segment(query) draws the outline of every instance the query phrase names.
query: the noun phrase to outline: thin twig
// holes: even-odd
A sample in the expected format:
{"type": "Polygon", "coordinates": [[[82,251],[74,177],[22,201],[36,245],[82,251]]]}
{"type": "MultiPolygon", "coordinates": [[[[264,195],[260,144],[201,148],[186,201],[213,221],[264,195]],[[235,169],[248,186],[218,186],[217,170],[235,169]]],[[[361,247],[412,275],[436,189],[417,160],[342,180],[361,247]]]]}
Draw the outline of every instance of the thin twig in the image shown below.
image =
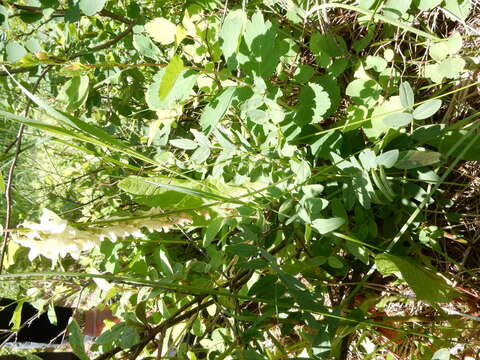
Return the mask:
{"type": "MultiPolygon", "coordinates": [[[[12,213],[12,188],[14,172],[16,167],[21,148],[22,139],[25,127],[25,125],[21,124],[18,131],[16,139],[16,150],[9,169],[5,189],[6,213],[5,218],[3,240],[0,258],[0,275],[3,270],[3,265],[7,247],[10,234],[9,228],[10,229],[12,213]]],[[[42,72],[36,82],[31,92],[35,94],[41,81],[53,66],[49,65],[42,72]]],[[[28,98],[26,107],[24,112],[24,116],[27,116],[31,106],[32,100],[28,98]]]]}

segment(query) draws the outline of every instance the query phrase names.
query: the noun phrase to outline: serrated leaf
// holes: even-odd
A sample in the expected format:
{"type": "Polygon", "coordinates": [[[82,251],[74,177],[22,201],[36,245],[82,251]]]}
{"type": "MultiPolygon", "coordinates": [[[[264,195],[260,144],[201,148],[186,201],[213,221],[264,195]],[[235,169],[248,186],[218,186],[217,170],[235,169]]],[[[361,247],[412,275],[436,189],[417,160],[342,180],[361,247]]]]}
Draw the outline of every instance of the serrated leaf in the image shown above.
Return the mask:
{"type": "Polygon", "coordinates": [[[145,30],[154,41],[158,42],[163,45],[166,45],[174,43],[176,39],[176,25],[171,22],[167,19],[162,17],[159,17],[152,20],[145,24],[145,30]]]}
{"type": "Polygon", "coordinates": [[[237,62],[236,55],[238,52],[241,37],[246,21],[246,15],[243,10],[239,9],[238,10],[230,11],[226,16],[219,34],[220,39],[221,43],[221,48],[224,56],[227,63],[227,67],[232,70],[237,67],[237,62]]]}
{"type": "Polygon", "coordinates": [[[397,113],[390,114],[384,117],[383,120],[384,124],[389,127],[394,128],[398,128],[403,127],[408,125],[413,121],[413,117],[412,114],[408,113],[401,112],[397,112],[397,113]]]}
{"type": "Polygon", "coordinates": [[[334,217],[332,218],[320,219],[316,219],[312,221],[312,227],[316,230],[321,234],[326,234],[335,230],[341,227],[347,221],[343,218],[339,217],[334,217]]]}
{"type": "Polygon", "coordinates": [[[382,275],[387,276],[393,274],[402,278],[410,286],[417,296],[418,299],[427,301],[431,303],[446,302],[458,295],[454,289],[447,285],[443,279],[434,273],[422,267],[403,258],[384,253],[376,255],[375,262],[377,269],[382,275]]]}
{"type": "Polygon", "coordinates": [[[297,107],[297,112],[295,118],[295,122],[299,125],[304,125],[312,123],[318,123],[323,119],[323,115],[329,110],[331,104],[329,94],[325,91],[321,85],[314,83],[309,83],[306,85],[302,86],[299,97],[299,104],[297,107]]]}
{"type": "Polygon", "coordinates": [[[395,165],[396,168],[403,169],[412,169],[430,165],[435,164],[439,162],[441,157],[441,153],[430,151],[409,150],[400,152],[399,159],[395,165]]]}
{"type": "Polygon", "coordinates": [[[170,61],[166,68],[161,80],[158,93],[160,101],[164,101],[174,86],[177,79],[180,74],[184,69],[183,61],[181,59],[178,55],[175,55],[170,61]]]}
{"type": "Polygon", "coordinates": [[[212,99],[209,103],[204,109],[199,121],[201,126],[203,130],[205,130],[206,134],[210,134],[216,127],[229,108],[234,97],[236,87],[228,87],[219,95],[216,98],[212,99]]]}
{"type": "Polygon", "coordinates": [[[345,91],[346,95],[350,96],[353,102],[358,105],[364,105],[368,107],[372,107],[377,103],[380,98],[381,93],[382,89],[379,84],[375,81],[371,79],[367,78],[359,78],[361,79],[356,79],[349,83],[345,91]]]}
{"type": "Polygon", "coordinates": [[[84,14],[88,16],[92,16],[102,10],[106,2],[106,0],[80,0],[78,4],[78,5],[80,9],[84,14]]]}
{"type": "Polygon", "coordinates": [[[74,354],[80,358],[80,360],[90,360],[85,350],[84,337],[76,320],[72,318],[70,324],[68,325],[69,337],[68,336],[69,343],[72,349],[74,354]]]}
{"type": "Polygon", "coordinates": [[[381,154],[377,156],[376,161],[378,165],[383,166],[386,168],[390,168],[395,165],[398,159],[399,155],[399,150],[395,149],[396,150],[391,150],[381,154]]]}
{"type": "Polygon", "coordinates": [[[414,95],[413,90],[408,82],[402,82],[399,88],[399,90],[400,100],[403,107],[412,107],[414,104],[414,95]]]}
{"type": "Polygon", "coordinates": [[[420,105],[416,108],[415,109],[412,114],[414,119],[421,120],[425,119],[435,114],[440,108],[443,102],[439,99],[432,99],[420,105]]]}

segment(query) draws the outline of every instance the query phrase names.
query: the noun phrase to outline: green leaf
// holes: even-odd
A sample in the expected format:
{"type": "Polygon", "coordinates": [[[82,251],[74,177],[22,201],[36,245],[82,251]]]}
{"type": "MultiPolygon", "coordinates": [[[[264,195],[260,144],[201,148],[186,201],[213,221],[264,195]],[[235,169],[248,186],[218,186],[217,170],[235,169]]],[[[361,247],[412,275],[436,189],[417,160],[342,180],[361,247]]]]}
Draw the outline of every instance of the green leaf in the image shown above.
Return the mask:
{"type": "Polygon", "coordinates": [[[69,338],[68,336],[69,343],[72,349],[74,354],[78,356],[82,360],[90,360],[85,350],[84,341],[84,337],[82,333],[78,324],[75,319],[71,319],[69,326],[68,324],[69,338]]]}
{"type": "Polygon", "coordinates": [[[439,99],[432,99],[418,106],[413,112],[413,118],[417,120],[422,120],[432,116],[433,115],[439,110],[443,102],[439,99]]]}
{"type": "Polygon", "coordinates": [[[429,49],[429,54],[433,59],[437,61],[441,61],[449,55],[453,55],[457,53],[462,49],[463,43],[462,36],[457,32],[456,32],[447,39],[432,44],[429,49]]]}
{"type": "Polygon", "coordinates": [[[155,111],[158,110],[172,109],[177,107],[179,103],[181,103],[191,96],[191,94],[193,87],[196,83],[198,75],[194,70],[184,70],[178,75],[174,84],[164,99],[160,100],[159,94],[160,92],[160,88],[166,69],[163,69],[154,76],[154,81],[148,88],[145,97],[148,105],[150,109],[155,111]]]}
{"type": "Polygon", "coordinates": [[[214,130],[229,108],[231,104],[235,94],[236,87],[228,87],[218,96],[210,101],[208,105],[204,109],[199,121],[202,128],[208,135],[214,130]]]}
{"type": "Polygon", "coordinates": [[[440,153],[431,151],[425,151],[409,150],[400,152],[399,159],[395,165],[396,168],[403,169],[412,169],[426,166],[438,163],[440,161],[441,155],[440,153]]]}
{"type": "Polygon", "coordinates": [[[329,256],[327,260],[329,266],[335,269],[340,269],[344,267],[344,265],[340,259],[336,256],[329,256]]]}
{"type": "Polygon", "coordinates": [[[420,0],[418,5],[418,9],[422,11],[424,11],[432,9],[439,5],[444,1],[442,0],[420,0]]]}
{"type": "Polygon", "coordinates": [[[301,87],[299,98],[299,103],[297,107],[297,112],[295,118],[295,122],[299,125],[304,125],[312,123],[318,123],[323,119],[323,115],[329,110],[331,104],[329,94],[325,91],[321,85],[313,83],[309,83],[301,87]]]}
{"type": "Polygon", "coordinates": [[[414,104],[414,94],[412,89],[409,83],[407,82],[402,82],[399,88],[400,98],[401,103],[403,107],[407,107],[409,108],[413,106],[414,104]]]}
{"type": "Polygon", "coordinates": [[[465,21],[469,15],[471,10],[471,4],[470,0],[445,0],[445,3],[444,8],[454,15],[457,18],[463,21],[465,21]]]}
{"type": "Polygon", "coordinates": [[[400,1],[396,0],[388,0],[384,3],[383,8],[384,15],[390,18],[397,19],[402,17],[409,10],[412,0],[404,0],[400,1]]]}
{"type": "Polygon", "coordinates": [[[139,34],[134,34],[133,39],[133,45],[134,47],[141,55],[149,57],[155,59],[160,57],[161,53],[157,46],[153,43],[151,39],[143,35],[139,34]]]}
{"type": "Polygon", "coordinates": [[[279,58],[276,39],[278,26],[276,21],[272,22],[269,20],[265,21],[261,11],[257,11],[247,23],[245,29],[243,40],[240,45],[239,52],[237,59],[243,70],[248,74],[265,78],[270,77],[275,71],[279,58]]]}
{"type": "Polygon", "coordinates": [[[395,150],[391,150],[381,154],[377,156],[376,160],[377,164],[385,167],[386,168],[390,168],[395,165],[398,159],[399,155],[399,152],[396,148],[395,150]]]}
{"type": "Polygon", "coordinates": [[[416,294],[418,299],[427,301],[431,303],[443,302],[447,302],[458,295],[454,289],[449,286],[442,278],[430,271],[422,267],[403,258],[384,253],[376,255],[375,262],[377,269],[382,275],[387,276],[394,274],[402,278],[412,289],[416,294]]]}
{"type": "Polygon", "coordinates": [[[166,67],[160,83],[158,95],[161,102],[165,99],[170,92],[174,86],[177,79],[180,74],[184,69],[183,62],[179,56],[175,55],[166,67]]]}
{"type": "Polygon", "coordinates": [[[377,167],[376,155],[375,154],[371,149],[367,148],[363,150],[362,150],[359,155],[359,159],[361,163],[363,168],[368,171],[377,167]]]}
{"type": "Polygon", "coordinates": [[[205,231],[202,244],[203,247],[207,247],[213,240],[225,224],[226,221],[225,218],[218,217],[213,220],[210,221],[205,231]]]}
{"type": "Polygon", "coordinates": [[[388,65],[387,61],[383,58],[378,56],[374,56],[368,55],[365,61],[365,70],[372,69],[375,71],[380,73],[386,69],[388,65]]]}
{"type": "Polygon", "coordinates": [[[228,253],[242,257],[249,257],[256,256],[258,253],[258,249],[256,246],[247,244],[231,244],[233,245],[228,245],[225,250],[228,253]]]}
{"type": "Polygon", "coordinates": [[[170,277],[174,275],[174,271],[170,262],[167,255],[167,252],[163,246],[160,246],[156,255],[156,260],[160,268],[160,269],[165,276],[170,277]]]}
{"type": "Polygon", "coordinates": [[[241,36],[246,22],[246,15],[243,10],[239,9],[228,12],[227,16],[226,16],[219,34],[221,44],[221,48],[229,69],[234,70],[237,66],[236,54],[238,53],[241,36]]]}
{"type": "MultiPolygon", "coordinates": [[[[461,137],[466,142],[472,141],[474,136],[476,140],[466,153],[462,156],[461,160],[472,161],[480,161],[480,138],[477,134],[473,134],[467,130],[451,130],[444,133],[435,133],[438,136],[427,139],[426,143],[438,149],[438,151],[444,155],[447,155],[450,151],[456,144],[461,137]]],[[[456,148],[449,156],[455,157],[459,157],[463,149],[462,145],[456,148]]]]}
{"type": "Polygon", "coordinates": [[[431,359],[432,360],[450,360],[450,353],[448,349],[444,348],[437,350],[433,355],[431,359]]]}
{"type": "Polygon", "coordinates": [[[12,326],[11,330],[13,331],[17,331],[21,328],[22,322],[21,316],[24,303],[24,301],[18,301],[18,302],[15,307],[10,323],[12,326]]]}
{"type": "Polygon", "coordinates": [[[83,13],[88,16],[92,16],[102,10],[106,2],[106,0],[79,0],[78,6],[83,13]]]}
{"type": "Polygon", "coordinates": [[[6,46],[5,48],[7,55],[7,62],[14,63],[19,60],[23,58],[27,53],[26,49],[19,43],[15,41],[9,41],[6,46]]]}
{"type": "Polygon", "coordinates": [[[374,106],[379,100],[382,89],[379,84],[375,81],[371,79],[367,78],[359,78],[361,79],[356,79],[349,83],[345,91],[346,95],[350,96],[353,102],[358,105],[364,105],[368,107],[374,106]]]}
{"type": "Polygon", "coordinates": [[[110,344],[119,339],[127,324],[122,322],[115,325],[111,328],[101,334],[100,336],[96,338],[95,343],[98,344],[110,344]]]}
{"type": "Polygon", "coordinates": [[[413,121],[413,117],[412,114],[408,113],[401,112],[397,112],[397,113],[390,114],[384,117],[383,120],[384,124],[389,127],[394,128],[398,128],[403,127],[408,125],[413,121]]]}
{"type": "Polygon", "coordinates": [[[332,217],[334,218],[321,219],[317,219],[312,221],[312,227],[316,230],[321,234],[326,234],[335,230],[342,226],[347,221],[343,218],[339,217],[332,217]]]}
{"type": "Polygon", "coordinates": [[[61,102],[66,103],[66,111],[73,111],[77,109],[83,105],[87,99],[89,91],[89,77],[85,75],[74,77],[65,83],[62,87],[60,91],[57,99],[61,102]]]}
{"type": "Polygon", "coordinates": [[[175,147],[186,150],[193,150],[197,148],[199,146],[198,145],[195,141],[188,139],[173,139],[169,141],[170,144],[175,147]]]}
{"type": "Polygon", "coordinates": [[[327,34],[323,34],[316,32],[311,36],[309,46],[311,51],[315,54],[325,54],[331,57],[336,57],[345,55],[347,52],[347,46],[345,41],[342,37],[338,35],[327,34]]]}

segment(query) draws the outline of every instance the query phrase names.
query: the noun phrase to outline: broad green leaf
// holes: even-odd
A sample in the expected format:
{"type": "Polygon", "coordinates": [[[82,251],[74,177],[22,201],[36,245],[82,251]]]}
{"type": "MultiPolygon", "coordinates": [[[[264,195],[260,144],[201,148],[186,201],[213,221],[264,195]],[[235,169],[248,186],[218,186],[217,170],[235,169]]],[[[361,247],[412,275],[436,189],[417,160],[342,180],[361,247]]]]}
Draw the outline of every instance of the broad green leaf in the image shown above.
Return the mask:
{"type": "Polygon", "coordinates": [[[247,244],[231,244],[233,245],[228,245],[225,249],[226,252],[235,255],[242,257],[249,257],[256,256],[258,253],[258,249],[256,246],[247,244]]]}
{"type": "Polygon", "coordinates": [[[167,251],[162,246],[158,248],[157,256],[159,257],[156,259],[160,268],[164,275],[170,277],[174,275],[174,271],[170,262],[167,255],[167,251]]]}
{"type": "Polygon", "coordinates": [[[316,230],[321,234],[326,234],[335,230],[342,226],[347,221],[343,218],[337,217],[332,217],[334,218],[320,219],[316,219],[312,221],[312,227],[316,230]]]}
{"type": "Polygon", "coordinates": [[[98,344],[110,344],[119,339],[123,331],[127,325],[127,324],[123,322],[115,325],[111,328],[103,332],[100,336],[95,339],[95,343],[98,344]]]}
{"type": "Polygon", "coordinates": [[[345,92],[352,100],[355,104],[360,105],[364,105],[368,107],[372,107],[377,103],[380,98],[381,93],[382,89],[379,84],[375,81],[371,79],[367,78],[360,78],[352,81],[348,85],[345,92]]]}
{"type": "Polygon", "coordinates": [[[323,116],[329,109],[331,104],[330,99],[328,94],[321,85],[313,83],[309,83],[301,87],[299,98],[299,103],[297,107],[297,112],[295,118],[295,122],[299,125],[303,125],[320,122],[323,118],[323,116]]]}
{"type": "Polygon", "coordinates": [[[418,120],[422,120],[430,117],[436,113],[440,108],[443,102],[439,99],[432,99],[416,107],[412,114],[414,119],[418,120]]]}
{"type": "MultiPolygon", "coordinates": [[[[439,152],[445,155],[449,154],[451,149],[455,146],[459,139],[464,139],[465,143],[473,140],[474,136],[476,140],[474,143],[462,157],[462,160],[471,161],[480,161],[480,138],[477,134],[473,134],[466,130],[451,130],[444,133],[440,133],[436,132],[437,136],[426,139],[426,143],[437,148],[439,152]]],[[[456,148],[449,156],[455,157],[459,157],[463,149],[462,145],[456,148]]]]}
{"type": "Polygon", "coordinates": [[[158,42],[163,45],[168,45],[174,43],[176,39],[177,28],[176,25],[171,22],[165,18],[159,17],[150,21],[145,25],[145,29],[148,34],[152,37],[154,41],[158,42]]]}
{"type": "Polygon", "coordinates": [[[368,171],[377,167],[376,155],[375,154],[371,149],[367,148],[363,150],[362,150],[359,155],[359,159],[364,169],[368,171]]]}
{"type": "Polygon", "coordinates": [[[151,39],[143,35],[139,34],[134,34],[133,39],[133,45],[134,47],[141,55],[149,57],[155,59],[160,57],[161,53],[157,46],[153,43],[151,39]]]}
{"type": "Polygon", "coordinates": [[[433,355],[431,359],[432,360],[450,360],[450,353],[448,349],[444,348],[437,350],[433,355]]]}
{"type": "Polygon", "coordinates": [[[471,1],[469,0],[445,0],[445,3],[444,8],[454,15],[457,18],[463,21],[465,21],[469,15],[471,10],[471,1]]]}
{"type": "Polygon", "coordinates": [[[160,101],[164,101],[174,86],[177,79],[180,74],[184,69],[183,62],[179,56],[175,55],[166,67],[160,83],[158,95],[159,95],[160,101]]]}
{"type": "Polygon", "coordinates": [[[165,69],[163,69],[154,76],[154,81],[148,88],[145,97],[147,103],[150,109],[155,111],[160,110],[168,110],[177,108],[178,105],[190,97],[193,87],[196,83],[198,73],[192,70],[184,70],[178,75],[173,86],[167,94],[165,99],[161,100],[159,96],[161,83],[165,74],[165,69]]]}
{"type": "Polygon", "coordinates": [[[72,318],[68,328],[69,334],[68,338],[69,342],[74,354],[80,358],[80,360],[90,360],[85,350],[84,337],[80,328],[76,320],[72,318]]]}
{"type": "Polygon", "coordinates": [[[365,70],[372,69],[375,71],[380,73],[386,69],[388,64],[386,60],[383,58],[378,56],[374,56],[368,55],[365,61],[365,70]]]}
{"type": "Polygon", "coordinates": [[[219,95],[215,98],[210,101],[203,111],[199,121],[202,128],[208,135],[215,129],[217,125],[221,120],[229,108],[234,97],[236,87],[228,87],[219,95]]]}
{"type": "Polygon", "coordinates": [[[344,265],[340,259],[336,256],[329,256],[327,260],[328,265],[335,269],[340,269],[344,267],[344,265]]]}
{"type": "Polygon", "coordinates": [[[197,148],[192,154],[190,159],[192,161],[200,164],[205,162],[209,157],[211,153],[210,147],[202,145],[197,148]]]}
{"type": "Polygon", "coordinates": [[[462,36],[456,31],[454,34],[447,39],[437,42],[431,43],[429,50],[429,54],[435,61],[440,61],[444,59],[449,55],[453,55],[459,52],[463,45],[462,36]]]}
{"type": "Polygon", "coordinates": [[[371,114],[371,121],[363,123],[363,128],[366,135],[370,138],[376,138],[386,132],[390,128],[384,123],[383,119],[390,113],[401,111],[402,107],[399,96],[393,96],[382,104],[376,107],[371,114]]]}
{"type": "Polygon", "coordinates": [[[420,0],[418,4],[418,9],[422,11],[429,10],[434,8],[439,5],[444,1],[442,0],[420,0]]]}
{"type": "Polygon", "coordinates": [[[327,34],[323,34],[316,32],[311,36],[309,46],[311,51],[316,55],[321,54],[325,54],[331,57],[336,57],[345,55],[348,51],[347,50],[347,46],[345,41],[342,37],[338,35],[327,34]]]}
{"type": "Polygon", "coordinates": [[[72,78],[63,85],[60,91],[57,99],[62,103],[66,104],[66,110],[70,112],[76,110],[84,104],[87,99],[89,91],[89,78],[86,74],[81,76],[77,76],[72,78]]]}
{"type": "Polygon", "coordinates": [[[7,56],[7,61],[11,63],[14,63],[19,60],[23,58],[27,53],[26,49],[19,43],[16,41],[9,41],[6,46],[5,48],[7,56]]]}
{"type": "Polygon", "coordinates": [[[412,114],[408,113],[401,112],[397,112],[397,113],[390,114],[384,117],[383,120],[384,124],[389,127],[394,128],[398,128],[403,127],[408,125],[413,121],[413,117],[412,114]]]}
{"type": "Polygon", "coordinates": [[[102,10],[106,2],[106,0],[79,0],[78,6],[83,13],[88,16],[92,16],[102,10]]]}
{"type": "Polygon", "coordinates": [[[395,165],[398,159],[399,155],[399,152],[396,148],[395,150],[391,150],[381,154],[377,156],[376,160],[377,164],[385,167],[386,168],[390,168],[395,165]]]}
{"type": "Polygon", "coordinates": [[[413,0],[404,0],[400,1],[396,0],[387,0],[383,5],[383,11],[385,16],[395,19],[401,18],[409,9],[411,5],[412,1],[413,0]]]}
{"type": "Polygon", "coordinates": [[[202,246],[207,247],[213,240],[225,224],[226,221],[225,218],[218,217],[213,220],[211,220],[205,231],[203,238],[202,246]]]}
{"type": "Polygon", "coordinates": [[[407,82],[402,82],[399,88],[399,90],[400,100],[403,107],[407,107],[409,108],[413,106],[414,104],[414,94],[412,89],[409,83],[407,82]]]}
{"type": "Polygon", "coordinates": [[[248,74],[265,78],[270,77],[275,71],[279,58],[276,40],[277,34],[277,23],[269,20],[265,21],[262,12],[258,11],[253,14],[250,21],[246,23],[243,39],[240,45],[237,59],[242,69],[248,74]]]}
{"type": "Polygon", "coordinates": [[[394,274],[405,280],[415,293],[418,299],[427,301],[431,303],[447,302],[458,295],[454,289],[449,286],[443,279],[434,273],[418,265],[400,257],[384,253],[376,255],[375,262],[377,269],[382,275],[386,276],[394,274]]]}
{"type": "Polygon", "coordinates": [[[186,150],[193,150],[197,148],[199,146],[198,145],[195,141],[188,139],[173,139],[169,141],[170,144],[175,147],[186,150]]]}
{"type": "Polygon", "coordinates": [[[226,16],[219,34],[221,44],[221,48],[228,67],[229,69],[234,70],[237,66],[237,62],[236,55],[238,52],[241,36],[246,22],[246,14],[240,8],[229,12],[226,16]]]}
{"type": "Polygon", "coordinates": [[[430,151],[409,150],[400,152],[399,159],[395,165],[396,168],[403,169],[412,169],[430,165],[435,164],[439,162],[441,157],[441,153],[430,151]]]}
{"type": "Polygon", "coordinates": [[[9,15],[8,11],[5,7],[0,5],[0,28],[4,30],[8,30],[9,28],[9,23],[8,19],[9,15]]]}

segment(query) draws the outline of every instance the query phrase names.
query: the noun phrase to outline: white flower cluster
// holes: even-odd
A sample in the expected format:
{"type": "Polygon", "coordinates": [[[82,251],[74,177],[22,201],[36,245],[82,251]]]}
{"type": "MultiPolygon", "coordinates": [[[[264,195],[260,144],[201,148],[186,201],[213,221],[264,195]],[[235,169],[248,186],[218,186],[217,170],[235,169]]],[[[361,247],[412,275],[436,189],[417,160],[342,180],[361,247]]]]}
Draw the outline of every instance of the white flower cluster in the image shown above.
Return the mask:
{"type": "MultiPolygon", "coordinates": [[[[21,245],[30,248],[29,257],[30,261],[41,255],[55,261],[60,257],[65,257],[68,253],[75,259],[79,258],[81,252],[90,250],[99,245],[102,240],[107,239],[115,241],[119,238],[130,236],[137,237],[145,237],[140,228],[144,227],[151,232],[156,231],[161,231],[168,232],[172,227],[186,225],[193,223],[191,216],[183,213],[170,215],[158,218],[152,217],[126,220],[122,220],[109,226],[102,228],[91,228],[87,230],[81,230],[69,225],[67,221],[62,219],[56,214],[48,209],[44,209],[39,223],[25,222],[22,224],[23,228],[12,233],[12,239],[21,245]]],[[[137,215],[146,216],[160,213],[160,209],[152,209],[137,215]]]]}

